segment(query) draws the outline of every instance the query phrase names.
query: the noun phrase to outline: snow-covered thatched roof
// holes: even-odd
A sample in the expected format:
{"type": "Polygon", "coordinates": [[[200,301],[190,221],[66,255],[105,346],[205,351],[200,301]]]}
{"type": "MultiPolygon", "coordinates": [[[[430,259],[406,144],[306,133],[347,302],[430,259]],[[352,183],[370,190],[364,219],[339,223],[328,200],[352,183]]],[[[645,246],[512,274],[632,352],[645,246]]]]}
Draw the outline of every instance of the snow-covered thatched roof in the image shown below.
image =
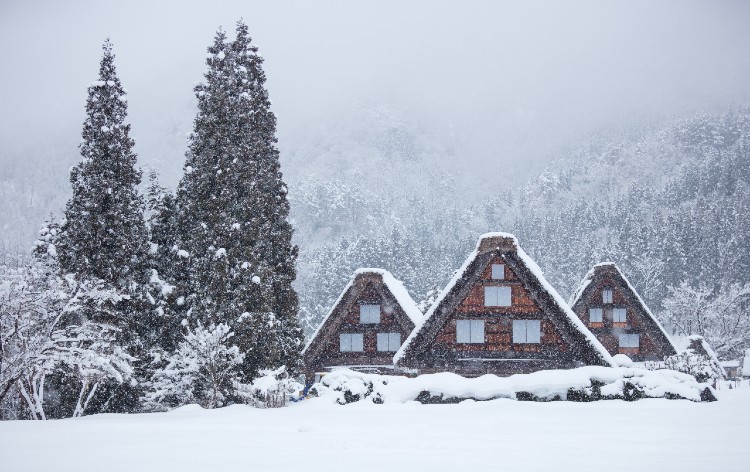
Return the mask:
{"type": "Polygon", "coordinates": [[[344,288],[339,296],[333,304],[314,333],[310,338],[302,353],[304,355],[319,335],[321,331],[328,322],[330,318],[354,284],[357,279],[361,277],[373,274],[378,276],[382,281],[397,303],[412,323],[415,325],[421,321],[423,315],[403,284],[388,271],[380,268],[360,268],[355,271],[348,283],[344,288]]]}
{"type": "Polygon", "coordinates": [[[635,288],[617,265],[613,262],[600,262],[592,267],[584,277],[573,294],[570,301],[570,306],[574,308],[581,299],[589,286],[595,278],[596,274],[603,270],[611,271],[619,277],[631,293],[642,309],[645,314],[661,332],[672,347],[677,352],[681,351],[652,312],[635,288]]]}
{"type": "Polygon", "coordinates": [[[445,301],[456,288],[457,284],[467,275],[467,271],[480,254],[492,251],[507,252],[515,253],[520,261],[531,273],[536,279],[541,287],[552,300],[561,313],[563,313],[568,323],[584,336],[586,342],[601,358],[608,365],[614,365],[612,358],[606,349],[573,312],[563,298],[547,280],[542,270],[525,252],[519,245],[517,239],[513,234],[501,232],[491,232],[480,235],[475,249],[469,255],[461,266],[438,296],[435,301],[394,356],[394,360],[397,364],[410,349],[414,349],[415,340],[419,334],[430,322],[440,310],[445,301]]]}

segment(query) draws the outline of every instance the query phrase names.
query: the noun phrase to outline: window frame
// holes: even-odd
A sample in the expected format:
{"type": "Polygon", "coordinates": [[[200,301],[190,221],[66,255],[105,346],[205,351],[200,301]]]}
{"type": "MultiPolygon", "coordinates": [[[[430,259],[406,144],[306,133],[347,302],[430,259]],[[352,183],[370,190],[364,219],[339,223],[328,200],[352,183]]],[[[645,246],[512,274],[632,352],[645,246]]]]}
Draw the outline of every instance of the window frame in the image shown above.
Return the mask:
{"type": "Polygon", "coordinates": [[[339,352],[364,352],[364,338],[363,333],[339,333],[339,352]],[[359,339],[358,345],[359,349],[355,350],[355,338],[359,339]],[[345,344],[344,340],[348,338],[348,349],[344,349],[345,344]]]}
{"type": "Polygon", "coordinates": [[[543,335],[541,327],[541,320],[513,320],[512,329],[512,340],[513,344],[541,344],[542,335],[543,335]],[[535,334],[530,341],[529,339],[529,326],[535,326],[536,330],[535,334]],[[516,334],[522,332],[523,340],[517,339],[516,334]]]}
{"type": "Polygon", "coordinates": [[[603,308],[599,307],[590,307],[589,310],[589,322],[592,323],[602,323],[603,321],[603,312],[604,312],[603,308]],[[593,315],[594,315],[595,310],[598,314],[598,319],[594,319],[593,315]]]}
{"type": "Polygon", "coordinates": [[[621,307],[616,307],[612,309],[613,324],[614,323],[619,323],[623,324],[627,323],[627,308],[621,307]],[[622,313],[623,317],[619,320],[616,314],[621,312],[622,313]]]}
{"type": "Polygon", "coordinates": [[[505,280],[505,263],[492,263],[491,266],[491,280],[505,280]],[[501,273],[497,273],[501,271],[501,273]],[[499,277],[496,275],[500,275],[499,277]]]}
{"type": "Polygon", "coordinates": [[[380,324],[381,320],[382,310],[381,304],[367,303],[361,303],[359,306],[359,324],[380,324]],[[370,318],[365,319],[363,315],[366,315],[367,317],[374,317],[374,313],[364,313],[373,307],[377,307],[377,321],[370,321],[370,318]],[[367,306],[367,310],[365,309],[367,306]]]}
{"type": "Polygon", "coordinates": [[[640,337],[639,333],[621,333],[618,337],[619,348],[630,349],[640,349],[640,337]],[[623,345],[623,339],[625,339],[627,345],[623,345]],[[632,339],[635,339],[636,341],[635,345],[633,345],[632,339]]]}
{"type": "Polygon", "coordinates": [[[602,303],[605,304],[612,304],[613,302],[613,289],[611,288],[603,288],[602,293],[602,303]]]}
{"type": "Polygon", "coordinates": [[[485,285],[483,290],[484,306],[487,307],[512,307],[512,287],[505,285],[485,285]],[[507,299],[503,296],[502,301],[507,300],[507,304],[501,304],[501,294],[507,294],[507,299]],[[491,296],[487,296],[494,291],[496,295],[493,300],[491,296]],[[489,304],[491,302],[494,304],[489,304]]]}
{"type": "Polygon", "coordinates": [[[376,348],[378,352],[397,352],[401,345],[401,334],[392,332],[384,332],[382,333],[377,333],[376,342],[376,348]],[[381,340],[385,340],[386,349],[381,349],[381,340]]]}
{"type": "Polygon", "coordinates": [[[485,344],[485,320],[459,319],[456,322],[456,344],[485,344]],[[459,339],[459,332],[465,334],[459,339]],[[468,338],[466,337],[467,331],[468,327],[468,338]],[[459,328],[459,326],[464,326],[464,328],[459,328]]]}

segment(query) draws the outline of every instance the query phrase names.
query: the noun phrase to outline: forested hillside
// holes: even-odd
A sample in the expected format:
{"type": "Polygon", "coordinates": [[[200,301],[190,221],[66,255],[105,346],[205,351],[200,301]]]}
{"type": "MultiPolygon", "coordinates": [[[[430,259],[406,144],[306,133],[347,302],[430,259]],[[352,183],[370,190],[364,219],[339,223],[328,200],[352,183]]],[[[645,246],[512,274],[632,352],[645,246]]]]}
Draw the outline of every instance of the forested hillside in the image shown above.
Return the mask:
{"type": "MultiPolygon", "coordinates": [[[[408,136],[391,131],[398,139],[363,161],[356,177],[345,182],[313,176],[292,178],[290,194],[301,252],[298,285],[301,299],[303,324],[308,332],[315,327],[356,267],[385,267],[401,278],[416,300],[426,300],[432,290],[443,286],[483,232],[498,230],[515,233],[526,250],[539,264],[562,295],[569,296],[591,265],[607,259],[618,263],[657,313],[665,299],[686,296],[669,289],[682,286],[687,291],[704,293],[703,298],[713,299],[723,294],[735,299],[750,278],[750,227],[747,223],[750,200],[750,109],[744,108],[717,115],[701,115],[671,123],[658,130],[614,143],[585,147],[550,164],[543,173],[523,186],[497,174],[497,191],[467,199],[449,172],[429,164],[434,160],[423,157],[408,136]],[[400,153],[392,151],[400,143],[400,153]]],[[[737,354],[739,344],[718,349],[724,354],[737,354]]]]}

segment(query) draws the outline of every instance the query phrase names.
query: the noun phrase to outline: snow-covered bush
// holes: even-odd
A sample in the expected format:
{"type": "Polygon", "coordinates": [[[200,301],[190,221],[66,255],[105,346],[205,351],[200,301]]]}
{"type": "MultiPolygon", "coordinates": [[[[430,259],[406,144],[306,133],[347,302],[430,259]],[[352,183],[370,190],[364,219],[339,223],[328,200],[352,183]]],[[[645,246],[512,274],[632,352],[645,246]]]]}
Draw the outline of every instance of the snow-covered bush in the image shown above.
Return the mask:
{"type": "Polygon", "coordinates": [[[687,349],[679,353],[665,358],[665,364],[666,368],[693,376],[698,382],[714,384],[722,378],[721,366],[707,356],[692,349],[687,349]]]}
{"type": "Polygon", "coordinates": [[[260,376],[253,380],[250,385],[242,384],[236,381],[235,386],[240,397],[244,399],[253,406],[261,408],[277,408],[287,406],[289,402],[290,397],[297,395],[302,391],[303,385],[289,376],[286,366],[282,366],[276,369],[266,369],[260,371],[260,376]]]}
{"type": "Polygon", "coordinates": [[[750,347],[750,315],[746,309],[750,301],[750,283],[725,285],[721,290],[717,291],[705,286],[696,287],[684,282],[676,287],[669,287],[669,295],[662,303],[663,309],[660,315],[661,321],[674,327],[683,335],[700,335],[711,345],[720,358],[731,358],[739,356],[745,348],[750,347]]]}
{"type": "Polygon", "coordinates": [[[131,379],[133,372],[131,363],[134,359],[115,343],[116,329],[77,317],[82,289],[72,278],[62,279],[50,273],[44,265],[32,264],[16,270],[1,270],[0,275],[0,401],[13,389],[19,394],[31,419],[46,419],[45,402],[45,382],[50,376],[64,372],[73,378],[77,399],[72,412],[73,416],[82,416],[94,395],[104,382],[122,383],[131,379]]]}
{"type": "Polygon", "coordinates": [[[426,374],[412,378],[361,373],[348,370],[338,370],[325,375],[314,387],[319,397],[342,405],[359,401],[371,401],[375,403],[402,403],[416,400],[422,403],[455,403],[465,400],[483,401],[503,398],[524,401],[587,401],[621,399],[630,401],[647,398],[685,399],[698,402],[716,400],[713,391],[709,384],[699,383],[693,376],[670,370],[651,371],[635,368],[615,368],[591,366],[574,369],[541,371],[504,377],[489,374],[474,378],[467,378],[451,373],[426,374]]]}
{"type": "Polygon", "coordinates": [[[157,367],[145,396],[146,408],[157,410],[184,405],[190,403],[197,403],[206,408],[223,407],[236,389],[235,385],[240,382],[240,369],[244,356],[236,345],[229,345],[234,334],[226,323],[205,327],[200,324],[194,329],[190,329],[186,320],[182,322],[187,330],[175,353],[166,354],[156,351],[152,354],[157,367]]]}

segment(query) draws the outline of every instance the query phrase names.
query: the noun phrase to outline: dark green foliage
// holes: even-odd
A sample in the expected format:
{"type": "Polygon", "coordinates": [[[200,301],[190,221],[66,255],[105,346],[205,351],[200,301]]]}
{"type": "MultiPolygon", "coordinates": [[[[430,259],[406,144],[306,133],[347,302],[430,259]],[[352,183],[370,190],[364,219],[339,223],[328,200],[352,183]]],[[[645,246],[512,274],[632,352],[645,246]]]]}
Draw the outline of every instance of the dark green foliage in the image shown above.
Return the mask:
{"type": "MultiPolygon", "coordinates": [[[[142,314],[148,307],[145,297],[145,284],[147,280],[147,230],[143,214],[143,201],[137,189],[141,181],[141,172],[136,166],[136,155],[133,150],[134,141],[129,137],[130,125],[125,123],[127,112],[126,93],[116,73],[111,42],[104,42],[98,80],[89,87],[80,150],[83,160],[71,170],[72,197],[66,205],[64,221],[57,233],[53,238],[61,273],[73,275],[79,286],[77,297],[79,307],[71,317],[114,327],[117,333],[116,342],[137,358],[145,352],[141,335],[149,329],[142,314]]],[[[87,412],[112,411],[136,411],[138,391],[128,384],[106,384],[99,389],[87,412]]],[[[39,255],[44,251],[49,255],[49,244],[42,244],[35,249],[39,255]]],[[[60,399],[70,397],[64,392],[60,392],[60,399]]],[[[61,405],[61,411],[66,411],[67,406],[61,405]]],[[[60,388],[66,388],[62,378],[60,388]]]]}
{"type": "Polygon", "coordinates": [[[241,21],[237,27],[237,39],[230,42],[223,31],[218,31],[209,53],[205,83],[195,86],[198,108],[186,158],[185,173],[177,191],[177,282],[179,295],[185,297],[185,306],[191,323],[228,323],[236,334],[233,340],[246,355],[243,370],[246,380],[252,379],[261,368],[274,368],[285,364],[293,373],[298,366],[302,339],[297,319],[298,301],[291,284],[295,277],[296,247],[291,244],[292,228],[288,221],[289,208],[286,186],[281,175],[275,135],[276,119],[270,108],[261,58],[252,44],[246,27],[241,21]]]}
{"type": "Polygon", "coordinates": [[[146,251],[146,228],[142,211],[142,200],[136,189],[141,181],[141,172],[136,167],[136,155],[133,150],[134,141],[129,137],[130,125],[125,123],[127,104],[124,90],[116,73],[111,43],[107,41],[103,46],[104,52],[100,67],[99,80],[89,87],[86,108],[87,117],[84,123],[80,148],[83,160],[72,169],[70,179],[73,189],[73,195],[66,205],[65,220],[58,250],[61,267],[65,273],[74,273],[80,279],[100,279],[118,288],[127,288],[132,281],[143,282],[146,251]]]}

